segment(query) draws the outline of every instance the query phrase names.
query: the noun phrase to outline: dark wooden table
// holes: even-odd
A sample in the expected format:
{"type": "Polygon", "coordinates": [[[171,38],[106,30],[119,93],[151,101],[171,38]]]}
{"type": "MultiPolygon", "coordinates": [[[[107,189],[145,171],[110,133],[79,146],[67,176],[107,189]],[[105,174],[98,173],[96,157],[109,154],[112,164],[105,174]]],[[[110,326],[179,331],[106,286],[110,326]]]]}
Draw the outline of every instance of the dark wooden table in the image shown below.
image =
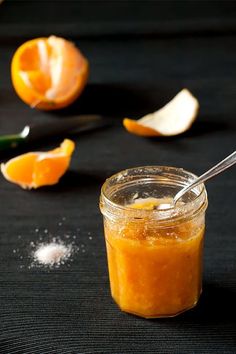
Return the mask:
{"type": "MultiPolygon", "coordinates": [[[[54,2],[5,1],[0,8],[0,134],[17,132],[27,123],[61,119],[82,113],[101,113],[110,119],[111,127],[73,136],[77,146],[70,169],[57,185],[33,191],[25,191],[1,178],[0,187],[0,354],[128,353],[236,353],[236,266],[235,169],[226,172],[207,185],[209,201],[204,259],[203,293],[197,308],[173,319],[145,320],[120,312],[110,297],[102,221],[98,206],[100,188],[106,177],[124,168],[152,164],[179,166],[199,174],[235,149],[236,115],[236,7],[234,2],[133,2],[62,1],[54,2]],[[10,79],[10,62],[14,51],[26,39],[51,33],[71,38],[90,60],[91,70],[89,84],[80,99],[69,108],[60,112],[48,113],[32,110],[19,100],[13,90],[10,79]],[[138,117],[161,107],[184,87],[190,89],[200,101],[200,114],[197,121],[188,133],[172,139],[146,139],[130,135],[123,128],[121,122],[124,116],[138,117]],[[56,235],[64,239],[66,234],[70,235],[78,246],[84,245],[85,252],[80,251],[73,256],[73,261],[55,270],[30,268],[30,242],[39,242],[40,235],[45,241],[56,235]],[[50,235],[45,234],[45,229],[49,230],[50,235]]],[[[20,151],[1,153],[1,161],[27,150],[48,149],[57,145],[63,137],[35,143],[20,151]]]]}

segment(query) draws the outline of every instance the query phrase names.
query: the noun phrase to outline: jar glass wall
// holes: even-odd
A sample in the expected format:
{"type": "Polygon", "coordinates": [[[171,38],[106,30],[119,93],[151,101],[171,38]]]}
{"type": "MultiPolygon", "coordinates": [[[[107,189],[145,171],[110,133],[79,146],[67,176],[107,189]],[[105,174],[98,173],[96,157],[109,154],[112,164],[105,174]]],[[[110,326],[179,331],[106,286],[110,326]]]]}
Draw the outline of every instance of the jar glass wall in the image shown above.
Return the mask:
{"type": "Polygon", "coordinates": [[[178,168],[159,166],[148,166],[125,170],[109,178],[103,185],[100,200],[100,208],[104,218],[104,226],[108,263],[111,292],[113,298],[120,308],[124,311],[148,318],[174,316],[196,305],[200,295],[202,286],[202,261],[203,241],[205,225],[205,211],[207,207],[207,194],[203,184],[194,188],[191,192],[187,193],[179,203],[172,209],[162,209],[152,207],[154,201],[163,204],[174,197],[177,192],[197,177],[191,173],[178,168]]]}

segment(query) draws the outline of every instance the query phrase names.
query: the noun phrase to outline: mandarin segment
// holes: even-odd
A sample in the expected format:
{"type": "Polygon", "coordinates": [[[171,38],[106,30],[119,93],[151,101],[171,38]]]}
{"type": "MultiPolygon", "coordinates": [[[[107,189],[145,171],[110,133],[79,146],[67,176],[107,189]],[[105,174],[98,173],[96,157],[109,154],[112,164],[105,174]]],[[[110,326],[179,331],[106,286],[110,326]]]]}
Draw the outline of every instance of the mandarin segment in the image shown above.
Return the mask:
{"type": "Polygon", "coordinates": [[[87,81],[89,69],[88,62],[77,47],[71,42],[55,36],[51,36],[47,38],[37,38],[26,42],[18,48],[13,57],[11,65],[11,72],[12,82],[16,92],[21,99],[27,104],[34,108],[46,110],[57,109],[65,107],[74,101],[80,94],[84,88],[87,81]]]}
{"type": "Polygon", "coordinates": [[[34,167],[35,162],[37,158],[37,154],[35,153],[27,153],[20,156],[14,158],[9,161],[5,164],[1,164],[1,170],[3,174],[3,175],[8,181],[20,184],[23,188],[25,188],[32,183],[32,178],[34,167]]]}
{"type": "Polygon", "coordinates": [[[69,167],[72,153],[73,153],[75,146],[74,142],[66,138],[59,147],[53,150],[46,152],[32,152],[20,155],[10,160],[5,164],[1,164],[1,170],[4,176],[7,180],[20,186],[25,189],[35,189],[42,186],[56,184],[69,167]]]}
{"type": "Polygon", "coordinates": [[[69,166],[70,161],[70,157],[64,156],[60,156],[54,155],[56,156],[48,156],[50,157],[45,156],[42,158],[37,159],[35,164],[34,167],[33,178],[33,182],[34,186],[38,188],[38,187],[46,185],[52,185],[57,183],[62,175],[63,175],[68,168],[69,166]]]}
{"type": "Polygon", "coordinates": [[[43,95],[50,87],[51,85],[51,80],[49,76],[42,72],[38,70],[34,70],[36,71],[28,71],[27,76],[29,86],[30,85],[35,88],[36,91],[43,95]]]}

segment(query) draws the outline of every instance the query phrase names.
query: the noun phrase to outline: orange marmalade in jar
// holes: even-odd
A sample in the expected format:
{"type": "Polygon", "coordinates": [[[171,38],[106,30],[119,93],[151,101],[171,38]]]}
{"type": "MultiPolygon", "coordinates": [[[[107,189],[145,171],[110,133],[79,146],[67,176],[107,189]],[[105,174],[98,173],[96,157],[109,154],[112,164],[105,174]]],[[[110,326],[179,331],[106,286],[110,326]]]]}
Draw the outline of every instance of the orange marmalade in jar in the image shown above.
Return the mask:
{"type": "Polygon", "coordinates": [[[207,194],[203,184],[196,187],[184,195],[174,208],[166,208],[171,202],[176,193],[195,179],[195,175],[182,169],[160,166],[149,166],[130,169],[118,173],[107,179],[102,188],[100,202],[100,208],[104,218],[104,225],[111,293],[114,300],[123,311],[147,318],[153,318],[174,316],[195,306],[201,293],[202,283],[202,261],[203,241],[205,225],[205,213],[207,206],[207,194]]]}

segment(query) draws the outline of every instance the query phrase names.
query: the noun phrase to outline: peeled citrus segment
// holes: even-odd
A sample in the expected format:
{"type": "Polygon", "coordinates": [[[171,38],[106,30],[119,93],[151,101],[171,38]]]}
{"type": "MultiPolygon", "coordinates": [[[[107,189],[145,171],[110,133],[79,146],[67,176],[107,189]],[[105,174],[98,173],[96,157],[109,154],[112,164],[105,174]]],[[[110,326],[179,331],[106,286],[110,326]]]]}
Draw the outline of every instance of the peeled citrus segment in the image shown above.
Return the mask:
{"type": "Polygon", "coordinates": [[[156,136],[174,136],[183,133],[189,129],[196,118],[198,113],[199,107],[198,101],[187,89],[183,89],[168,103],[164,107],[157,111],[153,113],[147,115],[138,120],[134,120],[126,118],[124,119],[123,123],[125,127],[129,132],[137,135],[149,137],[156,136]]]}
{"type": "Polygon", "coordinates": [[[74,142],[66,138],[59,147],[53,150],[46,152],[31,152],[20,155],[10,160],[5,164],[1,164],[1,170],[5,178],[9,181],[20,185],[22,188],[27,189],[37,188],[43,186],[56,184],[69,167],[71,156],[74,150],[75,146],[74,142]]]}
{"type": "Polygon", "coordinates": [[[26,42],[18,48],[13,57],[11,66],[12,82],[15,89],[20,98],[26,103],[32,107],[48,110],[65,107],[74,101],[81,93],[87,81],[88,75],[88,62],[76,46],[71,42],[59,37],[53,36],[46,38],[37,38],[26,42]]]}
{"type": "Polygon", "coordinates": [[[22,71],[21,74],[22,78],[26,81],[27,84],[33,88],[39,93],[43,95],[50,87],[51,85],[51,80],[49,76],[41,71],[37,70],[33,71],[29,71],[26,73],[22,71]],[[24,76],[25,74],[25,78],[24,76]]]}

